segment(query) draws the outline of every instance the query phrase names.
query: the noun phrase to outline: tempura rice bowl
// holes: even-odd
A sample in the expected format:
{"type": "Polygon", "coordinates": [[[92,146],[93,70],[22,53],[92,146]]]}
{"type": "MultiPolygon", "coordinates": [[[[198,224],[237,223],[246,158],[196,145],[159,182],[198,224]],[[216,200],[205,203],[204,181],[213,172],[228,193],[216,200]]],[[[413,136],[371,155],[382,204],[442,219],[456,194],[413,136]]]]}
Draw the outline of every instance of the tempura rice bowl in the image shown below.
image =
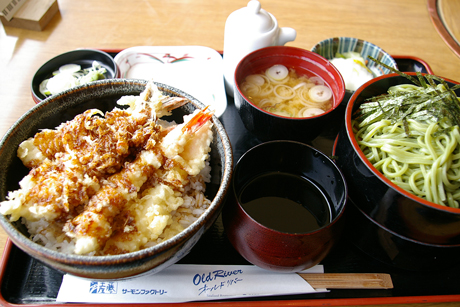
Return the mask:
{"type": "MultiPolygon", "coordinates": [[[[0,223],[14,244],[31,256],[39,260],[49,266],[62,272],[84,277],[100,279],[111,279],[131,277],[145,272],[154,273],[159,271],[178,261],[187,254],[203,234],[213,223],[220,212],[224,197],[227,191],[233,165],[231,147],[224,128],[217,118],[212,116],[214,138],[211,144],[211,150],[209,163],[211,168],[211,182],[206,184],[206,197],[211,200],[211,204],[198,219],[188,221],[192,224],[183,231],[171,238],[154,246],[135,252],[111,256],[85,256],[58,252],[31,241],[26,228],[20,221],[12,222],[5,216],[0,215],[0,223]]],[[[69,90],[45,100],[22,116],[9,130],[0,143],[0,156],[3,162],[0,167],[1,199],[4,200],[8,192],[17,189],[19,181],[27,174],[28,170],[16,155],[17,148],[21,142],[37,133],[39,129],[48,128],[53,129],[63,122],[70,120],[87,109],[96,108],[104,112],[112,110],[119,98],[126,95],[137,95],[144,90],[147,82],[143,80],[110,79],[98,81],[69,90]]],[[[204,105],[189,95],[179,90],[166,85],[155,83],[166,96],[179,96],[188,98],[190,102],[172,112],[172,116],[165,118],[169,121],[182,122],[183,115],[192,113],[196,109],[203,109],[204,105]]]]}

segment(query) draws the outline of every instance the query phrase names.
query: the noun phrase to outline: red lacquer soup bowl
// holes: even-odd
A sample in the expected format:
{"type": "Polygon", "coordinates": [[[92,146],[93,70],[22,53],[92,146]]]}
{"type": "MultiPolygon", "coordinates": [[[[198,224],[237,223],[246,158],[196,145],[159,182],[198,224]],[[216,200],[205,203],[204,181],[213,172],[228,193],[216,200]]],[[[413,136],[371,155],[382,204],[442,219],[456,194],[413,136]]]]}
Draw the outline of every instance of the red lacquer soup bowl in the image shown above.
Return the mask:
{"type": "Polygon", "coordinates": [[[234,93],[235,105],[246,129],[262,141],[281,140],[285,139],[306,142],[313,140],[322,132],[329,127],[331,121],[340,109],[337,108],[345,97],[345,85],[342,77],[338,70],[327,60],[318,54],[299,48],[284,46],[274,46],[260,49],[249,54],[240,61],[235,72],[235,84],[234,93]],[[259,107],[250,100],[244,93],[241,86],[247,76],[265,71],[275,65],[282,65],[289,69],[295,70],[297,75],[317,78],[332,91],[332,107],[327,111],[321,114],[307,117],[289,117],[273,113],[259,107]]]}

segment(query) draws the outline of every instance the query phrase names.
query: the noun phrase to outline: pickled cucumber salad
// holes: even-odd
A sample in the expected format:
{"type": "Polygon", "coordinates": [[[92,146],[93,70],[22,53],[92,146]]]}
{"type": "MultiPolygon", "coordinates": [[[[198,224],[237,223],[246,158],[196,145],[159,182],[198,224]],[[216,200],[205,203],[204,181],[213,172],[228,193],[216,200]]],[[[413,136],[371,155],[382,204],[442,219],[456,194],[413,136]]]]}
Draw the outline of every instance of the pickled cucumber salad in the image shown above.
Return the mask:
{"type": "Polygon", "coordinates": [[[76,86],[85,84],[96,80],[105,79],[106,69],[97,61],[93,61],[92,66],[89,68],[82,69],[80,65],[76,64],[67,64],[60,67],[57,71],[53,72],[53,77],[52,77],[41,82],[39,89],[40,93],[47,97],[61,92],[76,86]]]}
{"type": "Polygon", "coordinates": [[[371,70],[366,66],[366,61],[359,53],[355,52],[348,52],[340,54],[338,52],[335,57],[329,61],[338,69],[344,80],[346,89],[351,91],[355,91],[362,85],[375,77],[371,70]]]}
{"type": "Polygon", "coordinates": [[[259,108],[276,115],[287,117],[311,117],[320,115],[330,110],[333,105],[333,95],[332,91],[323,79],[315,75],[310,76],[298,74],[293,68],[289,68],[283,65],[277,64],[259,73],[248,75],[240,85],[240,88],[245,96],[255,105],[259,108]]]}

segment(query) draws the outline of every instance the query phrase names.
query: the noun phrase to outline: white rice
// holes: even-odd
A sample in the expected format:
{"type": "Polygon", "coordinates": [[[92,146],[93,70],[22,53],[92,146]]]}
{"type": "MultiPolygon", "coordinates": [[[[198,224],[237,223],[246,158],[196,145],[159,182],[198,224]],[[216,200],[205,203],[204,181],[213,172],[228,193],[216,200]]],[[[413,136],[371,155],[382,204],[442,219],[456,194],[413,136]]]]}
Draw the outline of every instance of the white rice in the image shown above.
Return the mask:
{"type": "MultiPolygon", "coordinates": [[[[202,215],[212,202],[203,195],[206,189],[206,183],[209,183],[211,178],[211,168],[207,160],[206,165],[199,175],[192,177],[189,184],[185,187],[185,191],[183,195],[184,202],[179,208],[171,213],[172,221],[179,224],[184,230],[188,227],[202,215]]],[[[74,239],[68,238],[62,230],[62,224],[54,223],[50,223],[43,219],[35,221],[29,221],[23,218],[21,220],[27,228],[29,232],[31,240],[52,250],[68,254],[74,254],[75,244],[74,239]]],[[[157,240],[145,243],[143,248],[154,246],[168,239],[173,235],[176,235],[181,232],[172,230],[174,232],[169,234],[166,238],[161,236],[157,240]]],[[[86,255],[94,255],[94,252],[86,255]]],[[[171,228],[167,230],[171,233],[171,228]]]]}

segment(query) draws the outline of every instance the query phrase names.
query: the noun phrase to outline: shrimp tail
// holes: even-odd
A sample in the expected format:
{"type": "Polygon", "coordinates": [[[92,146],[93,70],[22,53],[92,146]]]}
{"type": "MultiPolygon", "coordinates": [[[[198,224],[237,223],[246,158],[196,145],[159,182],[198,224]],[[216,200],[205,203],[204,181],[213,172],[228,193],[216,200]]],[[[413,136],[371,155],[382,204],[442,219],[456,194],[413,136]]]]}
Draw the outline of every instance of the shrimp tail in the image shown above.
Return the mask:
{"type": "Polygon", "coordinates": [[[182,127],[182,131],[183,133],[187,132],[192,134],[199,130],[204,124],[208,122],[213,115],[213,112],[207,110],[209,106],[208,106],[204,108],[204,109],[200,111],[194,116],[182,127]]]}
{"type": "Polygon", "coordinates": [[[122,96],[117,102],[118,105],[126,105],[130,107],[126,110],[133,115],[143,114],[147,115],[154,120],[166,116],[171,115],[170,111],[184,105],[189,102],[189,99],[182,97],[171,97],[163,94],[163,93],[151,79],[147,84],[145,90],[138,95],[140,96],[122,96]]]}
{"type": "Polygon", "coordinates": [[[168,111],[170,111],[180,107],[184,105],[189,102],[189,100],[185,98],[181,97],[167,97],[166,99],[162,100],[162,106],[163,110],[168,111]]]}

